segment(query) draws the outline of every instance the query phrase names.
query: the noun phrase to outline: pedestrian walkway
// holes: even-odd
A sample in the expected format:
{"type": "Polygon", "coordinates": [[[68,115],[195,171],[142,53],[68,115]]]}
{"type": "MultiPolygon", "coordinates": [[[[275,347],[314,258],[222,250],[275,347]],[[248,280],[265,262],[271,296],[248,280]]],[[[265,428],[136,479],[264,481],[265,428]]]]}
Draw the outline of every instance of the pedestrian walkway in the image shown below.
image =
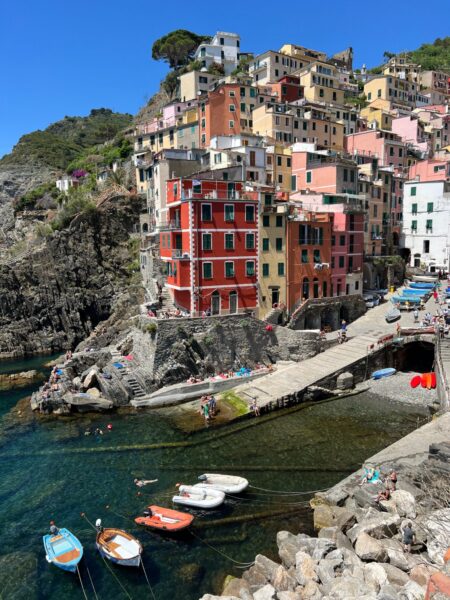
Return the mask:
{"type": "MultiPolygon", "coordinates": [[[[403,327],[414,327],[414,311],[409,312],[403,311],[400,321],[390,324],[385,321],[385,315],[392,305],[389,301],[367,311],[367,313],[354,322],[348,325],[348,341],[343,344],[334,346],[310,359],[291,365],[268,375],[262,377],[255,381],[235,387],[233,391],[250,405],[253,400],[257,401],[259,407],[263,408],[268,405],[277,405],[285,398],[301,392],[312,385],[331,375],[335,372],[348,369],[351,365],[364,359],[381,349],[383,338],[391,334],[396,335],[398,322],[403,327]]],[[[435,305],[432,297],[426,305],[426,309],[433,313],[435,305]]]]}

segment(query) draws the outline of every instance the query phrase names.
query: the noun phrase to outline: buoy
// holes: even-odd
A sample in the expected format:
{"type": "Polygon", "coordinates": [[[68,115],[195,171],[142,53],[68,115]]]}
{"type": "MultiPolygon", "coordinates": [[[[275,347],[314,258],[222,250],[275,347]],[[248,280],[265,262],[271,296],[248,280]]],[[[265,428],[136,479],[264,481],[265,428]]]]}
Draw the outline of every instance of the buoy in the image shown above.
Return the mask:
{"type": "Polygon", "coordinates": [[[272,325],[268,324],[268,326],[267,324],[265,328],[266,330],[267,331],[272,331],[273,329],[272,325]]]}
{"type": "Polygon", "coordinates": [[[112,425],[110,422],[107,426],[108,431],[109,430],[112,430],[112,425]]]}

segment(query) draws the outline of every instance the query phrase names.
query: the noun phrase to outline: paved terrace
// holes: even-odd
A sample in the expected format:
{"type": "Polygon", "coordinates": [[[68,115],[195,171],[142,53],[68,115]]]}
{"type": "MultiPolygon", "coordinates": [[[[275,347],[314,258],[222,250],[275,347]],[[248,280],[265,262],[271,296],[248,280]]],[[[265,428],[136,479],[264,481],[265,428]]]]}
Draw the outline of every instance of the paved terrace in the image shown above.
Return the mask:
{"type": "MultiPolygon", "coordinates": [[[[310,359],[287,366],[282,366],[273,373],[262,377],[255,381],[240,385],[233,390],[238,396],[250,404],[254,398],[260,407],[279,402],[284,397],[296,394],[338,371],[347,369],[353,364],[380,350],[384,345],[378,341],[385,336],[396,333],[397,322],[403,327],[414,326],[413,310],[409,312],[403,311],[401,319],[395,323],[388,324],[385,320],[386,313],[393,306],[389,300],[367,311],[367,313],[348,326],[348,341],[343,344],[334,346],[310,359]]],[[[426,309],[434,315],[436,306],[432,296],[426,305],[426,309]]],[[[327,335],[333,337],[337,336],[335,332],[327,335]]]]}

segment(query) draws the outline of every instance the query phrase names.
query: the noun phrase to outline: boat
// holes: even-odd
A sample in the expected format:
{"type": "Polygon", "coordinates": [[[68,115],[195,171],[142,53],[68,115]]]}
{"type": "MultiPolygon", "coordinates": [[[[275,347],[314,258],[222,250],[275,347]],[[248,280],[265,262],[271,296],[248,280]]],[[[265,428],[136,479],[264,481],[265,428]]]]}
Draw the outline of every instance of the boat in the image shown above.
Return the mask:
{"type": "Polygon", "coordinates": [[[422,374],[421,379],[421,384],[422,388],[430,389],[434,389],[436,386],[436,374],[433,372],[429,372],[431,373],[426,373],[422,374]]]}
{"type": "Polygon", "coordinates": [[[426,275],[420,276],[416,276],[418,275],[413,276],[413,280],[414,282],[431,283],[436,284],[438,281],[438,276],[436,273],[436,276],[424,276],[426,275]]]}
{"type": "Polygon", "coordinates": [[[43,542],[46,553],[46,560],[65,571],[76,572],[79,563],[83,555],[83,548],[81,542],[68,529],[64,528],[58,529],[55,527],[53,533],[43,536],[43,542]]]}
{"type": "Polygon", "coordinates": [[[400,296],[396,295],[398,296],[393,296],[391,300],[394,304],[398,303],[401,305],[406,305],[407,302],[411,305],[419,305],[421,300],[421,298],[420,297],[412,296],[400,296]]]}
{"type": "Polygon", "coordinates": [[[134,518],[137,524],[146,526],[158,530],[174,532],[184,529],[191,525],[192,521],[194,520],[194,516],[187,513],[182,512],[155,505],[150,505],[144,513],[144,516],[134,518]]]}
{"type": "Polygon", "coordinates": [[[102,528],[100,518],[96,523],[97,532],[96,541],[96,546],[100,554],[112,562],[119,565],[124,566],[139,567],[141,563],[141,556],[143,548],[140,542],[130,534],[123,530],[115,528],[102,528]]]}
{"type": "Polygon", "coordinates": [[[222,474],[216,474],[206,473],[198,477],[200,483],[195,485],[194,487],[198,487],[213,488],[221,491],[227,494],[238,494],[242,492],[247,488],[249,483],[247,479],[237,476],[222,474]]]}
{"type": "Polygon", "coordinates": [[[430,290],[428,290],[417,288],[405,288],[402,293],[402,295],[419,296],[423,297],[431,295],[430,294],[430,290]]]}
{"type": "Polygon", "coordinates": [[[384,368],[386,369],[381,369],[374,372],[373,372],[371,377],[375,380],[376,380],[394,375],[396,373],[396,369],[394,368],[384,368]]]}
{"type": "Polygon", "coordinates": [[[401,314],[400,310],[396,308],[393,308],[387,312],[385,316],[385,319],[387,323],[391,323],[396,321],[401,318],[401,314]]]}
{"type": "Polygon", "coordinates": [[[417,282],[413,281],[408,284],[409,287],[415,289],[422,289],[431,291],[435,288],[435,284],[433,283],[417,282]]]}
{"type": "Polygon", "coordinates": [[[224,502],[225,496],[225,492],[212,488],[199,487],[193,486],[181,485],[178,491],[179,493],[172,498],[174,503],[193,507],[209,509],[218,507],[224,502]]]}

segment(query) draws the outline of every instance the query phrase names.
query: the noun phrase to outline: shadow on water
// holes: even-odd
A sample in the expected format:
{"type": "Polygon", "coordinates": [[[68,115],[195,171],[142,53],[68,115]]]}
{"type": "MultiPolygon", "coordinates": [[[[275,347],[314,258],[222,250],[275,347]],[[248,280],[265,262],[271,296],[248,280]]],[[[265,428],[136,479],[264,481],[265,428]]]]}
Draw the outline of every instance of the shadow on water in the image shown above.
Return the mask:
{"type": "MultiPolygon", "coordinates": [[[[300,410],[282,413],[277,418],[233,424],[187,434],[174,424],[171,415],[157,412],[92,415],[66,419],[32,419],[25,427],[18,424],[13,429],[6,413],[1,420],[0,435],[7,421],[9,428],[0,463],[0,585],[4,599],[77,599],[83,596],[76,578],[46,564],[41,541],[51,519],[73,531],[85,546],[86,561],[100,598],[127,597],[95,549],[95,534],[81,516],[84,511],[92,522],[100,516],[104,525],[127,528],[144,543],[145,565],[157,600],[195,600],[206,592],[218,592],[226,574],[238,576],[241,572],[229,558],[248,563],[260,552],[274,558],[276,554],[275,536],[278,529],[311,532],[311,514],[307,506],[311,491],[329,487],[344,477],[368,457],[412,430],[424,416],[413,409],[363,393],[358,396],[304,407],[300,410]],[[147,505],[154,503],[170,507],[176,483],[195,483],[199,474],[210,471],[225,471],[247,477],[253,487],[240,497],[228,498],[223,508],[211,512],[197,511],[192,531],[179,538],[169,538],[137,526],[133,521],[147,505]],[[134,487],[134,476],[159,480],[141,489],[134,487]],[[104,436],[83,436],[87,426],[104,428],[104,436]],[[300,495],[277,495],[263,490],[306,493],[300,495]],[[112,431],[105,430],[106,423],[111,423],[112,431]]],[[[112,571],[132,598],[150,597],[143,572],[111,566],[112,571]]],[[[1,400],[11,407],[26,391],[21,389],[18,395],[1,400]]],[[[87,571],[82,570],[84,582],[88,586],[87,571]]]]}

